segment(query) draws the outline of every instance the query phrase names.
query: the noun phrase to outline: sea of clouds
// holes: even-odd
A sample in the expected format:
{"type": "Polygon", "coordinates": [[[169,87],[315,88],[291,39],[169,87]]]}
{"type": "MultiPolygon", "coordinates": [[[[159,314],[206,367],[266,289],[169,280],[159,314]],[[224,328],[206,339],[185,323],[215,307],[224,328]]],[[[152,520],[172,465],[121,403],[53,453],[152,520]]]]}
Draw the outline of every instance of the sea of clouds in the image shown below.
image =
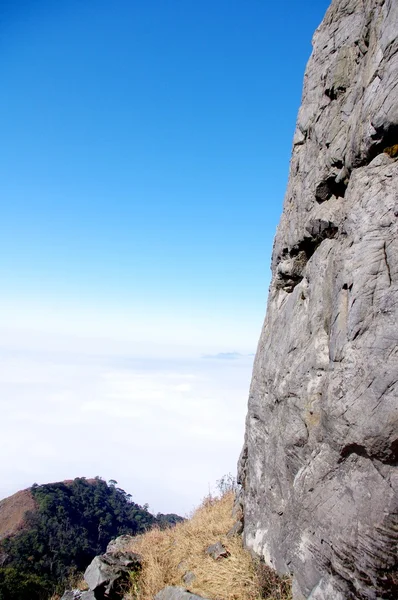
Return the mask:
{"type": "Polygon", "coordinates": [[[83,476],[88,478],[98,475],[107,480],[113,479],[140,504],[149,503],[152,512],[174,512],[184,515],[189,513],[226,473],[234,473],[244,434],[244,423],[253,355],[239,353],[234,350],[205,354],[177,348],[172,352],[143,344],[120,343],[104,339],[91,339],[74,336],[47,336],[3,330],[0,351],[0,450],[3,458],[0,468],[0,499],[36,482],[40,484],[83,476]]]}

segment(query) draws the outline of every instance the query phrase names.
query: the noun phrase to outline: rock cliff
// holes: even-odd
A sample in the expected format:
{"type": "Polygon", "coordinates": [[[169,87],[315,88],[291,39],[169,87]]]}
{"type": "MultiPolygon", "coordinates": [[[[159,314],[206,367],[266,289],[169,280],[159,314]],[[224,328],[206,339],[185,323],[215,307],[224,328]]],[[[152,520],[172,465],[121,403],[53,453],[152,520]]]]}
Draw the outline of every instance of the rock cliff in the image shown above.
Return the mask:
{"type": "Polygon", "coordinates": [[[294,574],[294,600],[332,600],[398,598],[398,386],[398,0],[334,0],[313,37],[313,51],[305,73],[303,96],[293,143],[289,182],[272,255],[272,275],[267,312],[254,365],[244,444],[239,463],[239,476],[243,487],[244,543],[279,571],[294,574]]]}

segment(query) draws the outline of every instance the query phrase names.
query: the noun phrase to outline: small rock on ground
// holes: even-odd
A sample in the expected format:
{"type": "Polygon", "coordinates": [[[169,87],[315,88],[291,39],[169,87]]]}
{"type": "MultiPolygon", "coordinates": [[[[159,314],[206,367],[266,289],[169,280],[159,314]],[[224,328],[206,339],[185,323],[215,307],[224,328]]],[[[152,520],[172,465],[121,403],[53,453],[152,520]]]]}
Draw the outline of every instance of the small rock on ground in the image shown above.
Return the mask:
{"type": "Polygon", "coordinates": [[[229,552],[219,540],[218,542],[210,546],[206,549],[206,553],[210,555],[213,559],[218,560],[222,558],[226,558],[231,555],[230,554],[229,552]]]}
{"type": "Polygon", "coordinates": [[[202,597],[198,595],[193,594],[184,588],[177,586],[167,586],[155,595],[155,600],[207,600],[202,597]]]}

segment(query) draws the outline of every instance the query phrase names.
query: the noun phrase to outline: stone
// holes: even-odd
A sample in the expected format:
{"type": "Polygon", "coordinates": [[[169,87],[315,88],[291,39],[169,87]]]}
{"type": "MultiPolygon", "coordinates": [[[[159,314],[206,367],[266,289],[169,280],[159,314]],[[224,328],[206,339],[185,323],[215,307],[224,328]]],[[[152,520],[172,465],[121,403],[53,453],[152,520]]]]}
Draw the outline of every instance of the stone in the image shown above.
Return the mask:
{"type": "Polygon", "coordinates": [[[222,541],[219,541],[214,544],[209,546],[206,550],[205,552],[211,556],[214,560],[219,560],[223,558],[227,558],[231,554],[229,552],[221,542],[222,541]]]}
{"type": "Polygon", "coordinates": [[[189,591],[184,588],[177,586],[167,586],[155,595],[155,600],[202,600],[203,597],[189,592],[189,591]]]}
{"type": "Polygon", "coordinates": [[[187,571],[183,576],[182,579],[185,585],[190,585],[196,578],[195,574],[191,571],[187,571]]]}
{"type": "Polygon", "coordinates": [[[110,541],[107,547],[106,552],[107,554],[116,552],[125,551],[131,546],[133,542],[137,540],[139,536],[133,536],[126,534],[118,537],[110,541]]]}
{"type": "Polygon", "coordinates": [[[397,0],[333,0],[313,39],[313,51],[306,70],[302,100],[292,152],[289,180],[272,256],[272,275],[266,317],[254,364],[246,424],[245,440],[238,466],[244,516],[244,544],[282,574],[292,574],[294,600],[339,600],[397,598],[398,488],[398,165],[396,149],[398,142],[398,6],[397,0]]]}
{"type": "Polygon", "coordinates": [[[128,552],[120,552],[116,551],[111,553],[107,553],[95,557],[85,571],[84,578],[91,591],[95,591],[95,598],[101,598],[104,596],[117,599],[122,597],[123,593],[123,586],[129,577],[129,573],[133,570],[140,570],[142,563],[142,559],[140,555],[128,552]]]}

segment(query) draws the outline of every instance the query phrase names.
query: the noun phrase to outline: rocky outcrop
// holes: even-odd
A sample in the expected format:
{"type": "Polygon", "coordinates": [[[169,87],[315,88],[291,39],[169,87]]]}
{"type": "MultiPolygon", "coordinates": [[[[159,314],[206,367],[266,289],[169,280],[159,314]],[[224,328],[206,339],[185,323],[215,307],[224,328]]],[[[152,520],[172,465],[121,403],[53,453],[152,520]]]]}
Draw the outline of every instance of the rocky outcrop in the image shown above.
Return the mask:
{"type": "Polygon", "coordinates": [[[280,572],[294,574],[294,600],[334,600],[398,598],[398,400],[397,396],[398,362],[398,4],[397,0],[334,0],[313,39],[313,51],[305,75],[303,97],[294,137],[289,182],[272,256],[272,276],[266,317],[254,365],[244,445],[239,463],[239,476],[243,487],[244,543],[280,572]]]}
{"type": "Polygon", "coordinates": [[[128,585],[131,573],[139,571],[142,565],[142,557],[134,553],[115,550],[95,557],[86,570],[84,574],[84,578],[90,590],[94,593],[94,597],[98,600],[117,600],[123,597],[128,585]]]}
{"type": "Polygon", "coordinates": [[[84,579],[89,589],[90,590],[84,591],[78,589],[70,590],[66,590],[60,600],[119,600],[123,598],[128,587],[128,583],[132,575],[136,574],[142,569],[142,557],[138,554],[128,551],[131,544],[138,536],[134,537],[130,535],[122,535],[109,542],[106,553],[94,557],[84,574],[84,579]]]}

